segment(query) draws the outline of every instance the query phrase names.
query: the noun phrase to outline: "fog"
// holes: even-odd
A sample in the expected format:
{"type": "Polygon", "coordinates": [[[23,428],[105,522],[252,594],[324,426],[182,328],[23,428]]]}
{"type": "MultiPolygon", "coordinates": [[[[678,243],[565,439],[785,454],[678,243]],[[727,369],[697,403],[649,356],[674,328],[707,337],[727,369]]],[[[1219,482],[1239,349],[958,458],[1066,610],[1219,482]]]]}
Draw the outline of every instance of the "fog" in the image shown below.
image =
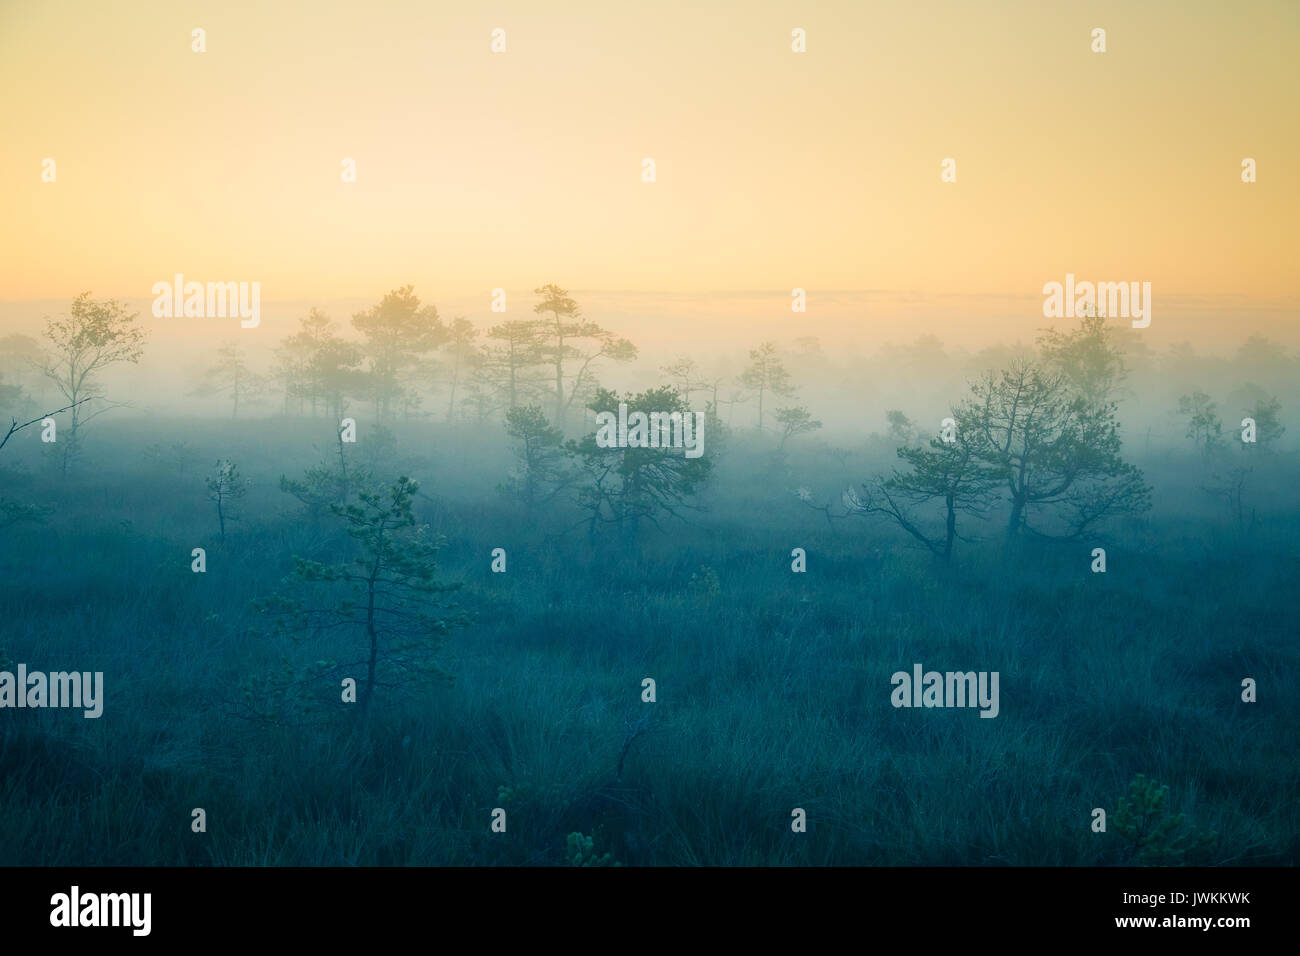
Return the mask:
{"type": "Polygon", "coordinates": [[[1285,797],[1297,778],[1294,714],[1256,701],[1292,699],[1300,687],[1294,593],[1300,587],[1296,352],[1247,325],[1206,349],[1103,319],[1025,319],[1022,335],[950,336],[898,322],[888,339],[803,314],[748,324],[723,315],[727,336],[695,312],[659,317],[609,310],[563,288],[516,296],[504,314],[459,312],[396,288],[379,300],[283,310],[271,305],[253,329],[233,318],[156,319],[148,306],[89,297],[49,308],[9,304],[0,338],[0,403],[13,423],[0,454],[0,754],[9,778],[0,824],[31,839],[4,842],[0,863],[677,865],[1295,863],[1296,802],[1285,797]],[[67,708],[61,673],[95,689],[94,713],[67,708]],[[1148,841],[1133,808],[1184,814],[1148,841]],[[1089,808],[1112,812],[1111,832],[1090,829],[1089,808]],[[193,807],[222,825],[189,829],[193,807]],[[1035,807],[1033,814],[989,814],[989,806],[1035,807]],[[687,421],[702,455],[677,442],[687,421]]]}

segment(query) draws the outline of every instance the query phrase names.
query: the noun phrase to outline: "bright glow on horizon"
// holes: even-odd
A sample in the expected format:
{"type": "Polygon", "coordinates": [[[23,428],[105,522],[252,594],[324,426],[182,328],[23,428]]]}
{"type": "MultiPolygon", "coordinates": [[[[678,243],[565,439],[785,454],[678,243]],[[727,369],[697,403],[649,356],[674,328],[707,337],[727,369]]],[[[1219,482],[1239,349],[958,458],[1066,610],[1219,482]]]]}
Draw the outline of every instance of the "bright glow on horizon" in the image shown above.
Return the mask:
{"type": "Polygon", "coordinates": [[[1158,303],[1200,296],[1237,303],[1270,333],[1294,323],[1299,195],[1300,9],[1293,4],[1098,3],[1081,12],[1024,1],[991,12],[966,3],[882,4],[670,3],[638,8],[589,3],[506,3],[487,13],[450,4],[300,4],[143,2],[120,9],[70,2],[0,7],[0,123],[4,130],[0,300],[70,299],[80,292],[143,299],[154,282],[180,271],[199,281],[260,280],[266,301],[367,299],[409,282],[426,301],[483,300],[495,286],[526,291],[548,280],[575,287],[685,297],[752,289],[861,290],[947,303],[950,315],[987,315],[987,297],[1037,302],[1042,284],[1066,275],[1152,282],[1159,322],[1178,313],[1158,303]],[[1089,51],[1091,27],[1107,28],[1108,52],[1089,51]],[[490,54],[490,31],[506,28],[508,52],[490,54]],[[1241,183],[1240,161],[1257,159],[1259,182],[1241,183]],[[356,158],[358,182],[339,182],[342,158],[356,158]],[[807,30],[808,53],[791,53],[790,30],[807,30]],[[41,158],[57,160],[57,183],[40,182],[41,158]],[[207,30],[207,53],[191,53],[191,28],[207,30]],[[942,158],[956,158],[957,182],[940,183],[942,158]],[[658,182],[641,182],[641,159],[656,159],[658,182]]]}

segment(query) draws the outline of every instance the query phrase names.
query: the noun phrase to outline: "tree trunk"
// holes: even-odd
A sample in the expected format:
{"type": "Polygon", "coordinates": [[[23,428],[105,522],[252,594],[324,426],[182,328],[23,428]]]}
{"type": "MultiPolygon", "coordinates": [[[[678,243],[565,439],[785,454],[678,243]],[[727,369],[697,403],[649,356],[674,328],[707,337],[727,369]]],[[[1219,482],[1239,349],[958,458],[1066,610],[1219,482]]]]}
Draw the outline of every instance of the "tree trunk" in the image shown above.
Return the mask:
{"type": "Polygon", "coordinates": [[[1007,530],[1007,539],[1012,539],[1016,536],[1023,518],[1024,505],[1024,501],[1023,497],[1015,497],[1013,501],[1011,513],[1009,519],[1007,530]]]}
{"type": "Polygon", "coordinates": [[[565,410],[563,402],[563,380],[562,376],[564,339],[561,322],[557,311],[556,315],[557,339],[557,348],[555,366],[556,405],[555,422],[555,427],[564,430],[563,422],[565,410]]]}
{"type": "Polygon", "coordinates": [[[944,560],[945,564],[950,564],[955,536],[955,507],[954,496],[948,495],[946,498],[947,512],[946,531],[946,539],[944,555],[944,560]]]}
{"type": "Polygon", "coordinates": [[[371,698],[374,692],[375,685],[377,658],[377,634],[375,628],[375,580],[378,570],[378,560],[368,582],[367,632],[370,642],[370,650],[368,664],[366,691],[363,700],[362,707],[363,715],[368,715],[371,698]]]}

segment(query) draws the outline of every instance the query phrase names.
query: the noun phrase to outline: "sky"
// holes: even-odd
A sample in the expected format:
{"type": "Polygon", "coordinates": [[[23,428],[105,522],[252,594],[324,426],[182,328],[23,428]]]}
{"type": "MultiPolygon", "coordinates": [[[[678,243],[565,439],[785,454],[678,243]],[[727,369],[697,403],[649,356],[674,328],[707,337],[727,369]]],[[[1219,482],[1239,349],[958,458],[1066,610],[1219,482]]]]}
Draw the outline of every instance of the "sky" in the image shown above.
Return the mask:
{"type": "Polygon", "coordinates": [[[1151,282],[1154,342],[1238,343],[1246,329],[1297,344],[1300,267],[1300,3],[746,2],[727,3],[431,2],[0,2],[0,332],[24,330],[83,291],[135,301],[162,338],[228,336],[233,330],[149,315],[152,284],[182,272],[189,281],[260,281],[267,338],[281,336],[310,302],[346,312],[408,282],[442,311],[488,322],[492,289],[506,288],[511,311],[531,314],[532,288],[553,281],[579,293],[589,315],[642,342],[672,330],[708,349],[804,326],[830,340],[902,340],[924,331],[969,348],[986,339],[1030,340],[1042,325],[1043,283],[1078,279],[1151,282]],[[790,289],[807,289],[808,313],[790,313],[790,289]],[[1241,182],[1242,158],[1256,159],[1257,182],[1241,182]],[[791,51],[793,29],[806,30],[806,53],[791,51]],[[356,160],[356,182],[341,181],[343,159],[356,160]],[[940,181],[945,158],[955,159],[956,182],[940,181]],[[493,29],[504,29],[506,52],[491,52],[493,29]],[[1106,53],[1092,52],[1096,27],[1106,29],[1106,53]],[[55,182],[42,182],[43,159],[55,159],[55,182]],[[193,52],[193,29],[205,30],[206,53],[193,52]],[[644,158],[655,160],[656,182],[643,182],[644,158]]]}

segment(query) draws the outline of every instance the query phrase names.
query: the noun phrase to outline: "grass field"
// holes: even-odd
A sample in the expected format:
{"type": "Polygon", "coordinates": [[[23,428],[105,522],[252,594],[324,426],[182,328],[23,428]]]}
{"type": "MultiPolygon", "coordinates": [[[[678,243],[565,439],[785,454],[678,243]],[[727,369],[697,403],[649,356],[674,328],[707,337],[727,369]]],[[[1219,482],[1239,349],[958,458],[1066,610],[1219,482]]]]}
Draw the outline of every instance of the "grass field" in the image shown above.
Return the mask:
{"type": "Polygon", "coordinates": [[[284,667],[345,658],[358,639],[346,630],[302,643],[270,635],[252,602],[276,590],[297,555],[325,561],[345,554],[348,540],[330,515],[313,519],[276,485],[320,459],[310,446],[330,428],[302,421],[143,423],[102,424],[77,471],[62,479],[33,457],[6,462],[5,493],[54,506],[46,525],[18,524],[0,533],[0,655],[33,669],[103,671],[107,703],[98,721],[67,710],[6,710],[0,729],[0,864],[468,865],[572,863],[569,833],[590,835],[596,857],[625,865],[877,864],[1094,865],[1158,861],[1227,865],[1295,863],[1300,846],[1300,762],[1297,515],[1281,469],[1259,489],[1259,520],[1244,532],[1194,488],[1185,462],[1171,453],[1142,464],[1161,493],[1150,518],[1107,539],[1108,573],[1090,573],[1092,542],[1004,544],[995,524],[944,568],[890,525],[855,518],[829,523],[789,492],[799,483],[833,490],[888,462],[880,441],[834,460],[814,443],[773,466],[770,451],[736,440],[691,521],[642,532],[634,548],[607,536],[591,542],[562,505],[529,514],[495,489],[510,464],[503,437],[475,438],[426,425],[398,426],[399,450],[385,466],[423,481],[416,516],[445,538],[440,573],[475,622],[452,633],[440,659],[455,681],[378,694],[369,715],[341,702],[337,683],[309,687],[320,708],[290,708],[284,722],[249,718],[249,704],[268,704],[284,667]],[[920,662],[928,669],[1001,673],[1000,715],[986,720],[974,709],[894,709],[889,675],[920,662]],[[222,544],[202,480],[216,456],[232,456],[255,482],[222,544]],[[1167,802],[1125,833],[1115,817],[1137,774],[1168,787],[1167,802]],[[203,460],[183,474],[146,461],[147,444],[190,440],[203,460]],[[1163,812],[1184,815],[1159,839],[1172,856],[1154,858],[1142,832],[1163,812]],[[207,548],[207,573],[190,572],[193,547],[207,548]],[[495,547],[507,549],[507,573],[489,571],[495,547]],[[791,572],[792,548],[807,550],[807,572],[791,572]],[[1241,701],[1245,677],[1258,682],[1258,702],[1241,701]],[[1091,829],[1096,807],[1109,814],[1107,833],[1091,829]],[[193,809],[206,810],[206,833],[191,830],[193,809]],[[506,832],[492,832],[493,809],[506,810],[506,832]],[[791,830],[794,808],[806,811],[806,833],[791,830]],[[641,700],[645,677],[655,680],[656,701],[641,700]]]}

